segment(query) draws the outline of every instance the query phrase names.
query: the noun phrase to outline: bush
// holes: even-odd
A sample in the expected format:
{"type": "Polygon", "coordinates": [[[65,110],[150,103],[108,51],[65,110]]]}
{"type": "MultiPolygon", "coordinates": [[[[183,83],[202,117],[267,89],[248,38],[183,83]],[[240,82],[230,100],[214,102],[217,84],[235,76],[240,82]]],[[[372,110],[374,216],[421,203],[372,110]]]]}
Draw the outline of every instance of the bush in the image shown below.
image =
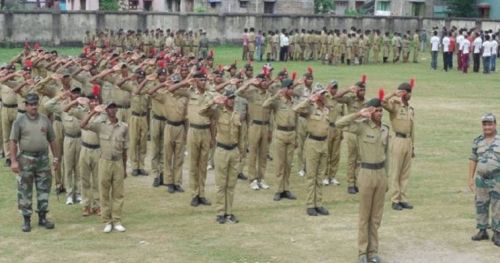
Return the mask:
{"type": "Polygon", "coordinates": [[[119,9],[119,7],[118,0],[99,0],[99,8],[100,10],[109,11],[118,11],[119,9]]]}

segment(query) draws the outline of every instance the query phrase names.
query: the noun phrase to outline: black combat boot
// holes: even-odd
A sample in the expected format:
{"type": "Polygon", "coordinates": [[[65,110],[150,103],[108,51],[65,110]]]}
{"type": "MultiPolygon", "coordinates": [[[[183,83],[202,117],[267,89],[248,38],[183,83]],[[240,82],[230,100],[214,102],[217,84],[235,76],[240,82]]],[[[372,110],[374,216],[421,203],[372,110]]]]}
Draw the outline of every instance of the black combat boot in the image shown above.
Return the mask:
{"type": "Polygon", "coordinates": [[[486,229],[480,229],[478,233],[471,237],[472,240],[475,241],[479,241],[489,239],[488,233],[487,233],[486,229]]]}
{"type": "Polygon", "coordinates": [[[500,232],[496,231],[495,230],[493,236],[492,240],[495,245],[500,247],[500,232]]]}
{"type": "Polygon", "coordinates": [[[22,227],[22,231],[25,232],[30,232],[31,230],[31,226],[30,221],[31,217],[29,216],[22,216],[24,217],[24,221],[22,227]]]}
{"type": "Polygon", "coordinates": [[[45,211],[41,212],[38,212],[39,216],[39,221],[38,225],[41,226],[45,227],[47,229],[53,229],[55,226],[56,225],[48,220],[47,220],[46,216],[47,212],[45,211]]]}

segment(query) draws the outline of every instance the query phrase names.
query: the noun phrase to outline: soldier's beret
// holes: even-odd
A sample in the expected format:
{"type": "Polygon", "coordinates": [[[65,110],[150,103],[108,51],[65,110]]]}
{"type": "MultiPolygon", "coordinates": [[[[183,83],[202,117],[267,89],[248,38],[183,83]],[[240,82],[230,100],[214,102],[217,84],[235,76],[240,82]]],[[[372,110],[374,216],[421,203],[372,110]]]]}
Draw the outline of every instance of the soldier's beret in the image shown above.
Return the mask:
{"type": "Polygon", "coordinates": [[[359,81],[357,82],[356,82],[355,86],[357,86],[359,88],[366,89],[366,85],[365,82],[359,81]]]}
{"type": "Polygon", "coordinates": [[[236,98],[235,97],[235,93],[231,90],[226,90],[224,94],[224,96],[230,99],[236,98]]]}
{"type": "Polygon", "coordinates": [[[291,79],[285,79],[280,83],[282,84],[282,88],[288,88],[292,86],[293,84],[293,80],[291,79]]]}
{"type": "Polygon", "coordinates": [[[410,84],[405,82],[405,83],[400,84],[398,88],[398,90],[402,90],[407,92],[410,93],[412,92],[412,89],[410,84]]]}
{"type": "Polygon", "coordinates": [[[382,105],[381,106],[381,101],[377,98],[372,98],[372,99],[365,103],[365,107],[381,107],[382,105]]]}
{"type": "Polygon", "coordinates": [[[25,103],[31,104],[38,103],[39,100],[39,96],[35,93],[30,93],[26,95],[25,99],[25,103]]]}

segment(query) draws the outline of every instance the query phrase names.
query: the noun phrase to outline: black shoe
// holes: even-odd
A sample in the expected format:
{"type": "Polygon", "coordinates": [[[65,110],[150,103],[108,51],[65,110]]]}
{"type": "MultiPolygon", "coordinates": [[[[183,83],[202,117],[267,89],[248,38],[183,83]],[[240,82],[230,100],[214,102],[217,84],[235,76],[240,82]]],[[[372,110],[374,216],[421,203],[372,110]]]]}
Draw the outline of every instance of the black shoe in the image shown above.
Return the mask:
{"type": "Polygon", "coordinates": [[[356,194],[357,192],[355,186],[349,186],[347,190],[348,193],[351,194],[356,194]]]}
{"type": "Polygon", "coordinates": [[[10,167],[11,165],[11,161],[8,157],[5,161],[5,167],[10,167]]]}
{"type": "Polygon", "coordinates": [[[143,176],[148,176],[149,174],[143,169],[139,169],[139,174],[143,176]]]}
{"type": "Polygon", "coordinates": [[[25,232],[30,232],[31,230],[31,226],[30,221],[31,217],[29,216],[23,216],[24,220],[22,227],[22,231],[25,232]]]}
{"type": "Polygon", "coordinates": [[[243,173],[239,173],[237,177],[237,179],[244,180],[248,180],[248,179],[243,173]]]}
{"type": "Polygon", "coordinates": [[[228,215],[226,215],[225,219],[227,223],[230,223],[235,224],[239,222],[239,220],[232,214],[228,215]]]}
{"type": "Polygon", "coordinates": [[[356,186],[354,186],[355,192],[358,193],[359,192],[359,188],[356,186]]]}
{"type": "Polygon", "coordinates": [[[53,229],[55,226],[56,225],[48,220],[47,220],[46,216],[47,212],[43,211],[45,212],[38,212],[39,216],[39,221],[38,225],[41,226],[45,227],[47,229],[53,229]]]}
{"type": "Polygon", "coordinates": [[[273,157],[271,155],[267,154],[267,158],[269,161],[273,161],[273,157]]]}
{"type": "Polygon", "coordinates": [[[402,203],[392,203],[392,209],[395,210],[399,211],[403,210],[403,208],[401,204],[402,203]]]}
{"type": "Polygon", "coordinates": [[[199,200],[198,196],[197,196],[193,198],[192,197],[191,206],[195,207],[199,206],[200,203],[199,200]]]}
{"type": "Polygon", "coordinates": [[[480,229],[478,233],[471,237],[472,240],[474,241],[478,241],[485,240],[489,239],[488,233],[487,233],[486,229],[480,229]]]}
{"type": "Polygon", "coordinates": [[[217,215],[216,217],[216,221],[220,224],[224,224],[226,221],[225,216],[223,215],[217,215]]]}
{"type": "Polygon", "coordinates": [[[368,263],[381,263],[382,261],[379,256],[373,256],[368,259],[368,263]]]}
{"type": "Polygon", "coordinates": [[[322,207],[318,207],[315,209],[319,215],[329,215],[329,211],[326,208],[322,207]]]}
{"type": "Polygon", "coordinates": [[[405,202],[401,202],[399,203],[400,205],[403,209],[413,209],[413,205],[409,204],[411,203],[405,202]]]}
{"type": "Polygon", "coordinates": [[[306,211],[309,216],[317,216],[318,214],[316,209],[314,208],[307,208],[307,209],[306,211]]]}
{"type": "Polygon", "coordinates": [[[495,230],[492,238],[492,240],[495,245],[500,247],[500,232],[496,231],[495,230]]]}
{"type": "Polygon", "coordinates": [[[131,174],[133,175],[131,176],[139,176],[139,173],[140,175],[139,169],[133,169],[131,174]]]}
{"type": "Polygon", "coordinates": [[[285,191],[282,193],[282,197],[285,198],[292,200],[296,200],[297,198],[294,194],[289,191],[285,191]]]}
{"type": "Polygon", "coordinates": [[[174,193],[176,191],[174,185],[172,184],[167,184],[167,191],[170,193],[174,193]]]}
{"type": "Polygon", "coordinates": [[[284,193],[276,193],[273,198],[274,201],[280,201],[282,197],[282,194],[284,193]]]}
{"type": "Polygon", "coordinates": [[[153,187],[159,187],[161,185],[160,182],[160,177],[155,177],[153,183],[153,187]]]}
{"type": "Polygon", "coordinates": [[[63,193],[66,193],[66,188],[65,190],[64,186],[60,185],[58,186],[57,186],[55,191],[57,196],[58,195],[59,195],[63,193]]]}
{"type": "Polygon", "coordinates": [[[174,188],[176,192],[184,192],[184,189],[179,185],[174,185],[174,188]]]}
{"type": "Polygon", "coordinates": [[[199,200],[199,204],[207,206],[210,206],[211,204],[211,202],[207,199],[204,197],[200,197],[198,198],[199,200]]]}

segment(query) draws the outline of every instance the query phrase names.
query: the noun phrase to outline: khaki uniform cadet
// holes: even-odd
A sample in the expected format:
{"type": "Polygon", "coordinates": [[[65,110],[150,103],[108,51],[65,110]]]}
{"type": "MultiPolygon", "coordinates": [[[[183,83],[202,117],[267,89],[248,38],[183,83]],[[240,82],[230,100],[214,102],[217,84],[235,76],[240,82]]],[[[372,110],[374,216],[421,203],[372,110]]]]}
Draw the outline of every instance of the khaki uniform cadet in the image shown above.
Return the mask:
{"type": "Polygon", "coordinates": [[[358,247],[359,253],[359,262],[380,262],[378,255],[378,229],[381,223],[383,213],[384,197],[387,190],[387,178],[385,169],[389,127],[380,123],[382,116],[382,107],[379,99],[373,99],[367,102],[368,107],[357,113],[353,113],[346,116],[337,121],[336,124],[339,129],[346,129],[357,137],[361,163],[361,167],[359,175],[360,196],[359,213],[358,247]],[[367,117],[367,119],[357,120],[360,116],[367,117]],[[380,120],[373,116],[379,114],[380,120]]]}
{"type": "Polygon", "coordinates": [[[393,52],[393,61],[394,63],[399,62],[401,54],[401,39],[398,34],[394,34],[394,35],[391,41],[393,52]]]}
{"type": "Polygon", "coordinates": [[[298,34],[293,31],[292,30],[289,36],[289,41],[288,56],[289,60],[296,60],[295,56],[294,58],[296,44],[297,42],[297,38],[298,34]]]}
{"type": "Polygon", "coordinates": [[[310,60],[312,59],[313,45],[313,37],[311,33],[312,32],[307,32],[304,37],[304,42],[305,46],[304,53],[304,60],[310,60]]]}
{"type": "Polygon", "coordinates": [[[304,34],[302,33],[296,32],[295,37],[295,41],[294,52],[293,57],[295,61],[299,61],[303,59],[303,55],[304,39],[304,34]]]}
{"type": "Polygon", "coordinates": [[[139,85],[144,81],[145,73],[142,69],[138,69],[133,76],[125,78],[116,85],[121,89],[130,93],[129,97],[131,97],[131,115],[128,120],[129,130],[129,136],[130,140],[129,145],[129,157],[132,168],[132,176],[145,175],[149,175],[145,170],[145,160],[147,148],[147,142],[148,122],[147,117],[149,101],[149,97],[147,96],[146,91],[139,90],[139,85]]]}
{"type": "Polygon", "coordinates": [[[96,122],[88,123],[89,119],[96,115],[97,111],[93,111],[82,120],[81,124],[82,128],[95,132],[98,135],[101,148],[99,163],[99,185],[101,208],[101,216],[103,221],[106,225],[104,229],[105,233],[111,232],[112,228],[122,233],[126,229],[121,225],[122,215],[122,210],[124,202],[124,180],[126,177],[126,166],[128,145],[129,141],[127,124],[119,121],[116,117],[116,104],[110,101],[106,106],[107,120],[96,122]]]}
{"type": "Polygon", "coordinates": [[[380,36],[379,31],[376,31],[373,37],[373,59],[376,64],[380,63],[380,52],[382,49],[382,39],[380,36]]]}
{"type": "Polygon", "coordinates": [[[36,112],[35,115],[31,114],[32,107],[37,107],[39,97],[35,94],[27,94],[25,102],[30,108],[30,112],[21,116],[14,121],[10,135],[11,160],[12,160],[11,168],[13,172],[18,173],[17,179],[18,185],[17,193],[18,199],[18,208],[24,217],[23,232],[31,232],[31,227],[30,222],[32,211],[32,206],[33,184],[35,185],[37,193],[37,210],[39,217],[39,225],[49,229],[53,229],[55,224],[45,219],[48,212],[49,197],[51,188],[52,178],[49,161],[48,150],[49,144],[54,157],[54,167],[58,167],[58,160],[59,154],[55,145],[55,134],[49,119],[45,116],[36,112]]]}
{"type": "Polygon", "coordinates": [[[359,37],[357,34],[353,33],[351,34],[352,48],[352,56],[351,63],[355,64],[359,64],[359,37]]]}
{"type": "Polygon", "coordinates": [[[71,90],[71,98],[65,98],[66,94],[62,93],[59,94],[45,103],[45,107],[53,114],[58,114],[61,116],[64,134],[63,147],[64,156],[63,154],[64,173],[66,192],[66,204],[71,206],[74,202],[79,203],[81,202],[81,191],[80,172],[78,168],[78,163],[81,147],[81,134],[80,121],[63,110],[64,105],[69,103],[73,99],[79,96],[81,91],[80,87],[73,87],[71,90]]]}
{"type": "Polygon", "coordinates": [[[346,41],[346,64],[349,65],[355,61],[353,61],[354,55],[353,50],[353,43],[354,43],[353,39],[349,33],[347,40],[346,41]]]}
{"type": "Polygon", "coordinates": [[[335,179],[339,166],[340,155],[340,151],[341,143],[343,138],[343,134],[341,130],[337,129],[335,125],[337,118],[344,115],[344,109],[342,104],[338,102],[335,98],[336,93],[338,89],[338,84],[334,79],[327,88],[327,92],[325,95],[325,105],[329,108],[330,112],[329,118],[330,122],[329,126],[328,145],[328,153],[327,168],[325,176],[323,180],[323,185],[328,185],[330,184],[339,185],[339,182],[335,179]]]}
{"type": "Polygon", "coordinates": [[[374,34],[370,31],[369,31],[364,35],[365,41],[365,57],[364,55],[365,64],[369,64],[370,63],[370,59],[371,51],[373,47],[374,43],[374,34]]]}
{"type": "Polygon", "coordinates": [[[272,109],[275,120],[274,124],[276,129],[274,133],[274,139],[273,139],[275,151],[276,164],[275,172],[279,181],[278,189],[274,197],[275,202],[285,198],[293,200],[297,199],[290,191],[289,186],[290,182],[289,181],[294,156],[294,152],[296,144],[296,133],[297,113],[293,110],[294,102],[292,84],[293,86],[293,81],[289,79],[285,79],[282,84],[283,87],[281,91],[277,92],[271,97],[264,102],[263,107],[272,109]]]}
{"type": "MultiPolygon", "coordinates": [[[[65,91],[69,91],[71,86],[71,80],[69,71],[65,70],[62,74],[62,78],[60,83],[59,80],[60,75],[52,74],[48,76],[35,85],[34,90],[41,95],[49,98],[53,98],[58,94],[65,91]]],[[[64,155],[63,149],[64,141],[64,135],[62,119],[60,113],[53,113],[53,120],[52,124],[55,132],[56,138],[56,147],[58,147],[58,152],[64,155]]],[[[64,165],[63,169],[59,169],[54,171],[56,190],[57,193],[63,192],[65,191],[64,184],[64,165]]]]}
{"type": "Polygon", "coordinates": [[[253,27],[252,29],[251,27],[249,34],[248,35],[248,56],[247,60],[252,61],[254,60],[255,46],[256,42],[256,38],[253,27]]]}
{"type": "Polygon", "coordinates": [[[199,34],[196,32],[195,32],[193,37],[192,46],[192,51],[198,58],[200,57],[199,54],[200,42],[201,40],[199,34]]]}
{"type": "Polygon", "coordinates": [[[474,191],[475,184],[475,198],[476,218],[478,233],[472,237],[472,240],[477,241],[489,239],[487,229],[489,226],[489,212],[491,203],[491,228],[494,232],[492,240],[496,246],[500,246],[500,153],[500,136],[496,129],[496,118],[493,114],[489,113],[482,116],[483,134],[474,139],[472,147],[472,152],[469,158],[469,187],[474,191]]]}
{"type": "Polygon", "coordinates": [[[322,61],[325,61],[327,58],[327,43],[329,35],[324,31],[322,31],[318,38],[319,38],[319,44],[318,59],[322,61]]]}
{"type": "Polygon", "coordinates": [[[271,59],[274,61],[279,59],[279,35],[280,34],[276,33],[275,34],[271,36],[271,48],[272,46],[271,59]]]}
{"type": "Polygon", "coordinates": [[[344,30],[340,36],[340,50],[341,54],[340,59],[341,57],[341,63],[344,64],[345,62],[346,57],[347,53],[347,45],[348,35],[345,30],[344,30]]]}
{"type": "Polygon", "coordinates": [[[329,130],[329,110],[324,104],[324,96],[325,90],[321,87],[317,87],[314,94],[312,96],[293,107],[294,111],[307,114],[307,136],[304,147],[306,167],[307,191],[307,214],[311,216],[324,215],[329,215],[328,210],[322,206],[322,186],[321,182],[326,171],[328,148],[326,142],[329,130]]]}
{"type": "Polygon", "coordinates": [[[409,40],[407,35],[404,35],[403,39],[402,40],[402,49],[403,63],[408,63],[409,58],[410,54],[410,44],[411,46],[410,40],[409,40]]]}
{"type": "Polygon", "coordinates": [[[388,33],[386,33],[384,37],[383,35],[383,63],[386,63],[389,57],[391,48],[391,40],[388,33]]]}
{"type": "Polygon", "coordinates": [[[334,41],[334,34],[331,32],[327,34],[326,47],[325,53],[323,59],[327,61],[328,61],[329,64],[332,64],[333,57],[333,53],[334,47],[333,49],[334,41]]]}
{"type": "MultiPolygon", "coordinates": [[[[83,208],[82,216],[88,216],[91,214],[95,214],[100,216],[99,189],[98,167],[100,156],[100,144],[98,135],[93,131],[82,129],[80,157],[79,155],[78,166],[81,179],[82,204],[83,208]]],[[[89,113],[89,109],[86,108],[82,109],[78,107],[76,108],[72,108],[73,105],[70,105],[64,109],[70,115],[77,118],[78,120],[82,120],[85,115],[89,113]]],[[[106,118],[105,114],[94,116],[89,122],[103,122],[106,118]]],[[[91,94],[86,97],[93,102],[88,103],[98,104],[99,100],[98,96],[91,94]]],[[[75,103],[79,103],[75,99],[75,103]]],[[[90,107],[93,109],[94,105],[90,107]]]]}
{"type": "Polygon", "coordinates": [[[12,125],[15,120],[17,116],[17,107],[18,109],[17,95],[12,88],[6,85],[0,84],[2,104],[1,111],[1,122],[3,137],[3,151],[6,157],[6,164],[10,167],[10,149],[9,145],[10,135],[9,137],[12,127],[12,125]]]}
{"type": "MultiPolygon", "coordinates": [[[[355,194],[359,191],[356,183],[358,170],[359,153],[358,150],[358,141],[356,135],[348,132],[344,134],[347,141],[348,157],[347,177],[348,185],[348,193],[355,194]]],[[[344,95],[340,93],[337,97],[337,101],[346,105],[347,113],[350,114],[354,113],[360,110],[365,102],[364,96],[365,90],[365,84],[361,82],[357,82],[355,86],[356,94],[352,94],[347,96],[341,97],[344,95]]],[[[345,91],[344,94],[345,94],[350,91],[345,91]]]]}
{"type": "Polygon", "coordinates": [[[233,208],[234,192],[237,180],[238,171],[237,167],[240,157],[240,151],[244,150],[239,143],[241,128],[240,113],[233,110],[234,100],[235,96],[233,92],[228,90],[223,98],[213,102],[208,103],[204,108],[200,110],[200,114],[211,117],[216,120],[217,129],[216,140],[215,163],[215,170],[216,174],[215,178],[216,190],[217,222],[221,224],[226,223],[237,223],[238,219],[233,214],[233,208]],[[213,105],[217,102],[217,106],[213,105]]]}
{"type": "MultiPolygon", "coordinates": [[[[306,168],[304,154],[304,148],[307,132],[307,115],[304,113],[299,113],[299,116],[297,124],[297,151],[299,176],[305,176],[306,168]]],[[[304,75],[305,78],[304,85],[301,85],[295,88],[295,96],[299,97],[299,101],[303,101],[308,99],[312,95],[313,75],[308,73],[304,75]]]]}
{"type": "MultiPolygon", "coordinates": [[[[168,188],[168,193],[181,192],[185,192],[181,186],[182,182],[182,167],[184,159],[184,154],[186,138],[186,118],[188,98],[186,98],[187,90],[183,90],[171,91],[163,93],[154,93],[157,87],[148,93],[151,95],[153,100],[156,100],[163,105],[163,111],[166,121],[163,135],[164,137],[164,181],[168,188]],[[168,104],[168,108],[164,106],[168,104]]],[[[181,83],[174,85],[177,88],[188,85],[190,83],[182,81],[181,83]]]]}
{"type": "Polygon", "coordinates": [[[420,42],[420,38],[418,32],[415,32],[415,33],[412,38],[411,42],[411,46],[413,51],[413,61],[414,63],[418,63],[420,49],[419,48],[420,42]]]}
{"type": "Polygon", "coordinates": [[[250,187],[255,190],[262,189],[268,189],[269,187],[263,180],[265,175],[267,163],[267,156],[269,148],[269,142],[268,137],[270,121],[270,109],[263,108],[263,104],[269,95],[269,94],[266,90],[267,87],[262,87],[265,76],[261,74],[257,76],[258,81],[257,83],[249,82],[240,87],[236,92],[236,95],[245,98],[248,102],[248,111],[250,119],[248,129],[248,146],[249,150],[248,159],[248,172],[251,184],[250,187]],[[250,85],[257,85],[250,88],[250,85]]]}
{"type": "MultiPolygon", "coordinates": [[[[249,120],[248,105],[248,101],[244,98],[240,96],[236,96],[235,101],[234,110],[239,113],[241,117],[240,121],[241,123],[239,144],[240,142],[240,148],[245,150],[240,151],[240,157],[238,167],[238,179],[245,180],[249,179],[244,175],[245,164],[246,165],[248,161],[247,156],[248,158],[248,124],[249,120]]],[[[253,74],[253,68],[248,63],[245,67],[246,72],[253,74]]],[[[237,90],[238,86],[234,85],[230,85],[228,89],[234,92],[237,90]]],[[[240,79],[247,79],[249,78],[240,76],[240,79]]]]}
{"type": "Polygon", "coordinates": [[[341,39],[337,33],[334,34],[333,43],[333,51],[332,49],[333,63],[334,65],[338,65],[340,61],[341,55],[341,39]]]}
{"type": "Polygon", "coordinates": [[[390,115],[391,125],[395,135],[391,139],[389,165],[389,174],[393,181],[392,186],[394,191],[391,197],[392,205],[393,209],[398,210],[414,208],[408,201],[406,193],[410,172],[413,155],[414,143],[414,109],[409,105],[407,100],[411,95],[411,86],[407,83],[403,83],[398,87],[398,91],[404,94],[402,98],[392,98],[397,94],[395,93],[385,99],[382,103],[383,107],[388,111],[390,115]]]}
{"type": "Polygon", "coordinates": [[[367,50],[367,40],[362,36],[364,35],[360,35],[360,37],[358,40],[358,60],[360,65],[364,63],[363,62],[365,58],[367,50]]]}
{"type": "Polygon", "coordinates": [[[187,147],[189,155],[189,170],[190,186],[192,193],[192,197],[191,206],[206,205],[212,205],[205,197],[205,188],[207,173],[208,156],[212,139],[211,128],[211,121],[209,117],[200,114],[200,110],[206,105],[213,95],[207,89],[205,73],[198,73],[192,76],[196,79],[194,85],[190,87],[189,92],[188,112],[187,117],[189,124],[189,128],[187,138],[187,147]]]}

